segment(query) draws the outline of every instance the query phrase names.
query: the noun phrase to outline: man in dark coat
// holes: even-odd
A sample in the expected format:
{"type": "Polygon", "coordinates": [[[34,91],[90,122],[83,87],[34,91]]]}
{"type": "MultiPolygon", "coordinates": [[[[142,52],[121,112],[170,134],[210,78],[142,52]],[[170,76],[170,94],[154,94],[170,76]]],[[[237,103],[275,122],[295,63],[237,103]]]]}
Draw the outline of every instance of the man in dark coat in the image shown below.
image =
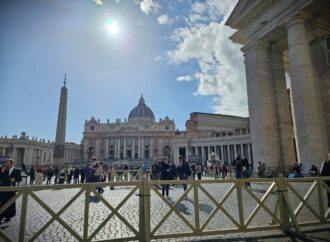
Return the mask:
{"type": "MultiPolygon", "coordinates": [[[[15,168],[14,165],[14,161],[10,159],[5,161],[5,165],[1,168],[0,175],[0,182],[1,186],[16,186],[16,183],[20,182],[22,180],[21,177],[21,172],[20,170],[15,168]]],[[[5,211],[0,214],[0,222],[1,224],[4,217],[4,222],[9,222],[11,218],[15,216],[16,214],[16,209],[15,202],[13,202],[5,211]]],[[[12,191],[8,192],[1,192],[0,195],[0,200],[1,206],[8,202],[11,198],[15,196],[16,192],[15,191],[12,191]]]]}
{"type": "MultiPolygon", "coordinates": [[[[177,172],[180,180],[188,180],[188,178],[190,175],[190,169],[189,164],[185,161],[183,157],[179,157],[179,164],[177,168],[177,172]]],[[[185,192],[187,188],[187,184],[183,184],[183,188],[185,192]]]]}
{"type": "MultiPolygon", "coordinates": [[[[320,173],[321,176],[330,176],[330,152],[328,155],[328,160],[323,162],[322,165],[320,173]]],[[[330,207],[330,192],[327,192],[328,203],[328,207],[330,207]]],[[[330,189],[330,180],[326,180],[325,182],[328,186],[330,189]]]]}

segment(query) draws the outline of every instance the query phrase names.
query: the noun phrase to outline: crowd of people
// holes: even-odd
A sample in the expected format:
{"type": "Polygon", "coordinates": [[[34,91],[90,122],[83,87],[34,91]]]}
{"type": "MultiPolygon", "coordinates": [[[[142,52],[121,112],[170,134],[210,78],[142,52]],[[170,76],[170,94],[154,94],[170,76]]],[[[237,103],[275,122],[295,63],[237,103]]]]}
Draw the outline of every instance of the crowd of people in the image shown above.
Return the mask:
{"type": "MultiPolygon", "coordinates": [[[[71,167],[73,166],[62,167],[56,166],[43,168],[31,166],[28,170],[24,162],[19,169],[14,167],[14,161],[11,159],[6,160],[5,164],[0,169],[0,186],[16,186],[17,184],[28,185],[54,184],[87,183],[113,181],[112,177],[117,167],[108,166],[101,161],[97,161],[96,157],[93,157],[89,165],[71,167]],[[25,178],[25,184],[22,184],[22,177],[25,178]]],[[[161,162],[154,163],[149,167],[145,161],[139,168],[139,179],[145,175],[152,180],[183,180],[196,179],[201,180],[203,175],[214,177],[214,179],[225,179],[229,172],[235,171],[236,179],[249,178],[253,173],[253,168],[246,158],[241,158],[239,154],[230,165],[226,165],[216,162],[208,166],[203,166],[199,163],[189,165],[189,163],[181,156],[176,164],[165,157],[161,162]]],[[[310,176],[330,176],[330,153],[328,160],[323,162],[320,173],[314,164],[310,169],[310,176]]],[[[258,162],[256,169],[257,176],[260,178],[268,178],[273,177],[271,169],[264,163],[258,162]]],[[[15,201],[5,211],[0,214],[0,223],[9,221],[16,214],[15,201]]],[[[288,177],[290,178],[301,177],[301,164],[295,163],[291,168],[288,177]]],[[[13,192],[1,192],[0,201],[0,207],[11,199],[17,193],[13,192]]],[[[170,183],[161,185],[162,195],[169,198],[170,183]]],[[[104,191],[102,186],[95,187],[99,193],[103,195],[104,191]]],[[[187,188],[187,184],[183,182],[182,187],[185,192],[187,188]]],[[[129,171],[130,167],[126,164],[122,169],[129,171]]],[[[330,194],[328,191],[328,205],[330,208],[330,194]]],[[[251,188],[250,182],[245,182],[246,187],[251,188]]],[[[330,188],[330,180],[325,182],[330,188]]]]}

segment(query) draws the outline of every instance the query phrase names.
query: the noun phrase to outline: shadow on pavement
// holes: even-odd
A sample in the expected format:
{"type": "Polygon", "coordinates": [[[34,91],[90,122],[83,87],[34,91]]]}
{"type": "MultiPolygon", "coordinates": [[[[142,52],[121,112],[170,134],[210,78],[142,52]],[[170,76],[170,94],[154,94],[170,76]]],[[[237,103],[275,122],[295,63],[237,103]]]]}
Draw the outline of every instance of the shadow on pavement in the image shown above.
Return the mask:
{"type": "Polygon", "coordinates": [[[330,241],[330,235],[329,228],[318,228],[320,229],[316,229],[304,230],[301,235],[295,234],[295,233],[267,235],[253,236],[245,236],[241,234],[237,234],[237,237],[234,237],[228,238],[229,237],[200,240],[190,240],[190,242],[233,242],[237,241],[256,242],[271,240],[272,241],[301,241],[305,242],[326,241],[330,241]]]}

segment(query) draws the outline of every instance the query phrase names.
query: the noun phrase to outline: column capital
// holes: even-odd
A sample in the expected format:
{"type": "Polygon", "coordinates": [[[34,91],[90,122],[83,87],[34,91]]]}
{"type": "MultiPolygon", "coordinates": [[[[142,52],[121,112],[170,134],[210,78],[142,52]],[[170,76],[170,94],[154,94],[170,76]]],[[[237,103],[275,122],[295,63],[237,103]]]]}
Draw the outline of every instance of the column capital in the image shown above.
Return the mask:
{"type": "Polygon", "coordinates": [[[242,46],[241,50],[244,54],[245,55],[252,50],[257,49],[265,49],[269,48],[270,44],[269,42],[260,40],[254,40],[256,41],[252,41],[247,44],[243,47],[242,46]]]}

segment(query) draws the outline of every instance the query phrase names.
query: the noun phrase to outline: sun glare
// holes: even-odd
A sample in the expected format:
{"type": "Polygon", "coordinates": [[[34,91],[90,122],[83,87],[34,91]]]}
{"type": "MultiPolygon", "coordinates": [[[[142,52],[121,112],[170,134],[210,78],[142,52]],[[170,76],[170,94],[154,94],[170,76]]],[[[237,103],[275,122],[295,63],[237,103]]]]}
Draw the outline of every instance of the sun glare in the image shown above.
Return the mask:
{"type": "Polygon", "coordinates": [[[112,19],[108,19],[106,23],[106,28],[108,32],[112,35],[117,35],[119,32],[119,27],[117,23],[118,22],[113,21],[112,19]]]}

